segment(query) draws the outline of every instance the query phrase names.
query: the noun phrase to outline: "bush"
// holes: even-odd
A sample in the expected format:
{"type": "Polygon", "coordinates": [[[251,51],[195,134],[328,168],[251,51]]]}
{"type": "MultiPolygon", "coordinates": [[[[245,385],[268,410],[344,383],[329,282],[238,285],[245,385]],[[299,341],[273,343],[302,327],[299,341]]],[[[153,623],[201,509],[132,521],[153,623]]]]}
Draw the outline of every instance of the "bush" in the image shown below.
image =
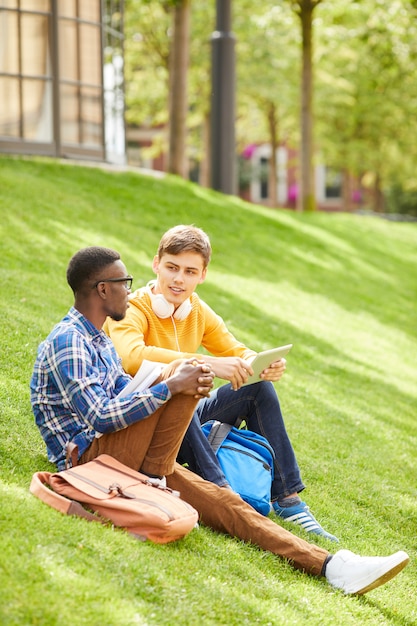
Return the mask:
{"type": "Polygon", "coordinates": [[[393,213],[409,215],[417,217],[417,189],[404,189],[400,183],[396,183],[386,192],[386,208],[389,213],[393,213]]]}

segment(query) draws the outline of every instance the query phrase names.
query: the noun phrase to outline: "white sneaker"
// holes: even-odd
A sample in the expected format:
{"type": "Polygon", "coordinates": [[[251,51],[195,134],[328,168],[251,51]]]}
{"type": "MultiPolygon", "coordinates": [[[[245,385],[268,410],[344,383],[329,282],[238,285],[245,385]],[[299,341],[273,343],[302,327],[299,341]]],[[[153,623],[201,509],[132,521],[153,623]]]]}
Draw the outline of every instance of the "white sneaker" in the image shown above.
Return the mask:
{"type": "Polygon", "coordinates": [[[347,550],[341,550],[335,553],[335,554],[327,565],[325,575],[330,585],[336,588],[341,589],[347,594],[364,594],[377,587],[385,583],[395,576],[406,566],[409,561],[409,556],[403,551],[399,551],[387,557],[361,557],[347,550]]]}

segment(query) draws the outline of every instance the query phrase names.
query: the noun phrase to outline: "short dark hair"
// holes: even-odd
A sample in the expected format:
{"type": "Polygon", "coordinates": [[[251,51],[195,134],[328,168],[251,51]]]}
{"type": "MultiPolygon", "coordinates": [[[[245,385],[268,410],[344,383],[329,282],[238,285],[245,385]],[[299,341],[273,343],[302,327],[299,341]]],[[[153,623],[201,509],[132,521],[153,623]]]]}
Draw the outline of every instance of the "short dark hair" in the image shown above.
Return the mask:
{"type": "Polygon", "coordinates": [[[161,238],[158,249],[158,258],[160,259],[165,254],[177,255],[183,252],[190,251],[200,254],[203,258],[204,268],[209,264],[211,256],[211,244],[208,236],[203,230],[192,225],[178,225],[167,231],[161,238]]]}
{"type": "Polygon", "coordinates": [[[86,283],[94,278],[106,267],[121,259],[120,254],[113,249],[95,246],[91,246],[80,250],[74,254],[69,263],[66,274],[68,283],[74,293],[77,293],[86,283]]]}

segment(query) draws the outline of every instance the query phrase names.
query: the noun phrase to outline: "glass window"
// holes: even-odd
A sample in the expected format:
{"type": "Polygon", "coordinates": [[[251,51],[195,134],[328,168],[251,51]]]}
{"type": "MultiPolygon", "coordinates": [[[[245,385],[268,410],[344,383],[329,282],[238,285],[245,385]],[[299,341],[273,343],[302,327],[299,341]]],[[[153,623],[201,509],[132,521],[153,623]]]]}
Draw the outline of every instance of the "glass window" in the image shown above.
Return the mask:
{"type": "Polygon", "coordinates": [[[119,157],[125,154],[124,108],[124,95],[122,87],[121,76],[123,64],[123,60],[119,56],[119,67],[115,59],[113,64],[109,63],[105,65],[104,71],[105,91],[104,97],[105,111],[105,126],[106,148],[108,155],[112,154],[113,158],[117,156],[119,157]]]}
{"type": "Polygon", "coordinates": [[[104,11],[103,19],[105,44],[104,55],[104,66],[103,70],[104,78],[105,134],[106,152],[107,158],[113,162],[124,163],[126,150],[125,145],[124,110],[123,71],[123,34],[122,30],[123,20],[123,3],[119,0],[107,0],[103,3],[104,11]]]}
{"type": "Polygon", "coordinates": [[[18,17],[17,13],[8,12],[4,12],[0,13],[0,72],[16,74],[19,72],[18,33],[18,17]]]}
{"type": "Polygon", "coordinates": [[[75,17],[77,16],[76,5],[76,0],[59,0],[58,4],[57,2],[58,8],[58,13],[60,16],[75,17]]]}
{"type": "Polygon", "coordinates": [[[103,142],[102,133],[102,94],[101,89],[89,88],[83,88],[81,95],[81,109],[82,113],[81,128],[82,143],[86,145],[98,147],[102,146],[103,142]]]}
{"type": "Polygon", "coordinates": [[[79,99],[78,95],[79,91],[78,86],[62,85],[60,91],[61,132],[61,140],[63,144],[76,144],[80,143],[79,112],[79,99]]]}
{"type": "Polygon", "coordinates": [[[21,19],[21,39],[22,61],[22,74],[29,76],[43,76],[50,75],[49,50],[49,40],[48,17],[44,16],[26,14],[22,14],[21,19]]]}
{"type": "Polygon", "coordinates": [[[19,152],[23,152],[25,143],[44,143],[39,149],[41,153],[57,156],[72,154],[103,157],[104,149],[108,159],[124,163],[124,115],[122,26],[124,0],[0,0],[0,147],[7,143],[7,151],[15,143],[19,152]],[[103,67],[103,37],[106,41],[105,67],[103,67]],[[60,128],[59,137],[53,135],[56,127],[60,128]]]}
{"type": "Polygon", "coordinates": [[[81,66],[81,81],[93,85],[102,85],[101,39],[101,31],[99,27],[85,24],[80,24],[80,58],[82,59],[81,66]]]}
{"type": "Polygon", "coordinates": [[[61,80],[79,81],[77,34],[77,23],[72,21],[64,20],[60,20],[58,38],[59,42],[59,55],[60,77],[61,80]]]}
{"type": "Polygon", "coordinates": [[[23,135],[24,139],[32,141],[52,142],[53,138],[53,132],[52,123],[53,119],[52,104],[52,86],[50,81],[38,80],[32,80],[23,80],[22,86],[23,104],[23,135]]]}
{"type": "Polygon", "coordinates": [[[98,23],[100,22],[100,5],[97,1],[96,3],[83,1],[79,3],[79,7],[80,13],[79,18],[90,21],[94,21],[98,23]]]}
{"type": "Polygon", "coordinates": [[[19,138],[20,134],[20,105],[19,82],[18,78],[4,77],[0,76],[0,136],[19,138]]]}
{"type": "Polygon", "coordinates": [[[33,11],[50,12],[51,10],[50,4],[51,4],[50,0],[20,0],[20,9],[29,11],[33,11]]]}
{"type": "Polygon", "coordinates": [[[104,5],[104,10],[103,23],[108,26],[122,33],[122,18],[123,14],[122,11],[123,9],[121,0],[105,0],[104,5]]]}
{"type": "Polygon", "coordinates": [[[0,0],[0,7],[11,8],[17,8],[17,6],[18,0],[0,0]]]}
{"type": "Polygon", "coordinates": [[[111,18],[111,27],[121,33],[122,31],[122,19],[123,15],[122,10],[120,3],[121,2],[115,2],[114,5],[115,5],[113,11],[111,18]]]}
{"type": "Polygon", "coordinates": [[[325,195],[326,199],[340,198],[342,194],[342,177],[341,172],[328,167],[326,167],[325,174],[325,195]]]}
{"type": "Polygon", "coordinates": [[[259,177],[260,175],[260,185],[261,199],[268,199],[269,195],[269,184],[268,177],[269,159],[265,157],[261,157],[260,162],[259,177]]]}

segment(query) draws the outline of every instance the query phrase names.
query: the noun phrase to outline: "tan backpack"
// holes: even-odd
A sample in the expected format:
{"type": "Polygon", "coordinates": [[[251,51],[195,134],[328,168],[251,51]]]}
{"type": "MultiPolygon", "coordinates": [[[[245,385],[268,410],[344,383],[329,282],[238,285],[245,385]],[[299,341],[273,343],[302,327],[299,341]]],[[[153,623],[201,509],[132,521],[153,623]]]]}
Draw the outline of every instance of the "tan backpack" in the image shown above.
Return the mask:
{"type": "Polygon", "coordinates": [[[165,543],[177,540],[188,534],[197,525],[198,515],[196,510],[180,498],[178,493],[166,487],[152,484],[148,477],[126,466],[110,456],[104,454],[91,461],[57,473],[38,472],[33,475],[30,487],[31,492],[50,506],[65,514],[83,517],[89,521],[110,522],[116,526],[122,527],[141,540],[148,539],[156,543],[165,543]]]}

